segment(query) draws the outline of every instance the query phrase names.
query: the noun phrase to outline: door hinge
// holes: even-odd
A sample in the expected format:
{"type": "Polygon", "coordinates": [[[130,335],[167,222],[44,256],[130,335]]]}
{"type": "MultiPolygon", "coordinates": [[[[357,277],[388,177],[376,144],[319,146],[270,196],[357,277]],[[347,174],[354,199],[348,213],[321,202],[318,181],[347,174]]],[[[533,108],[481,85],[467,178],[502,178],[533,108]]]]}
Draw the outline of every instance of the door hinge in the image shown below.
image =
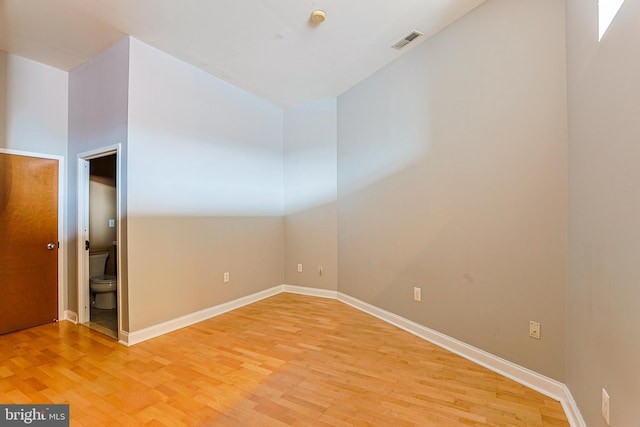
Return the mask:
{"type": "Polygon", "coordinates": [[[89,250],[90,248],[90,244],[89,240],[85,240],[85,250],[89,250]]]}

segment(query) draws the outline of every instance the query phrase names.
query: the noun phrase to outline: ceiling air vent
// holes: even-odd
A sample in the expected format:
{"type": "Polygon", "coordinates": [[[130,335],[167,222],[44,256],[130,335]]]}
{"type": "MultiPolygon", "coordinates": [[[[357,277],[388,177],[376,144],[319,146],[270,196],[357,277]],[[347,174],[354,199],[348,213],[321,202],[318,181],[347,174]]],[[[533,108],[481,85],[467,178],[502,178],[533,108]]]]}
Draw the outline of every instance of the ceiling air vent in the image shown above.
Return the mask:
{"type": "Polygon", "coordinates": [[[410,43],[423,35],[424,34],[420,32],[416,30],[412,31],[400,40],[390,47],[399,50],[403,48],[410,43]]]}

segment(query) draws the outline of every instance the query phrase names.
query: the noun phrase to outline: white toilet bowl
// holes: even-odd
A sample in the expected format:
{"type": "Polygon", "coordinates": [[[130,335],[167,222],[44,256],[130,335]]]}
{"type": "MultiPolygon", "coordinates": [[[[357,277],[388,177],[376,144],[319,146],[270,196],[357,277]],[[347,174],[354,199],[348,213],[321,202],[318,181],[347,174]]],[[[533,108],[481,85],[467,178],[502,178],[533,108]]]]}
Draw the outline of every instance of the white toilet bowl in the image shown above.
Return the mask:
{"type": "Polygon", "coordinates": [[[116,308],[117,304],[116,294],[117,290],[117,281],[115,276],[104,275],[106,263],[108,257],[108,253],[96,253],[89,256],[90,289],[92,297],[92,303],[96,309],[112,309],[116,308]]]}
{"type": "Polygon", "coordinates": [[[92,277],[90,280],[90,289],[93,294],[95,294],[94,307],[100,309],[114,309],[117,305],[116,301],[117,281],[115,276],[102,275],[100,276],[92,277]]]}

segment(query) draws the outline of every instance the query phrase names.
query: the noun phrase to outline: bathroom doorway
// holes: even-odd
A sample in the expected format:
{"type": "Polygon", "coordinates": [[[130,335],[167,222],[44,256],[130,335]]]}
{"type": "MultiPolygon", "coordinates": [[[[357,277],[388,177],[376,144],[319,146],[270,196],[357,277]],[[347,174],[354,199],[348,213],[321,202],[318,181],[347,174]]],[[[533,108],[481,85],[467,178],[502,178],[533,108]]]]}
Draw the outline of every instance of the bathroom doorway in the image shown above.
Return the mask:
{"type": "Polygon", "coordinates": [[[117,300],[116,296],[117,284],[117,231],[116,227],[117,205],[117,181],[116,174],[117,154],[111,154],[89,160],[89,261],[90,316],[89,327],[116,338],[118,329],[117,300]]]}
{"type": "Polygon", "coordinates": [[[78,156],[78,280],[79,323],[118,340],[120,328],[120,291],[118,286],[119,268],[119,254],[118,245],[120,233],[119,196],[119,161],[117,148],[78,156]]]}

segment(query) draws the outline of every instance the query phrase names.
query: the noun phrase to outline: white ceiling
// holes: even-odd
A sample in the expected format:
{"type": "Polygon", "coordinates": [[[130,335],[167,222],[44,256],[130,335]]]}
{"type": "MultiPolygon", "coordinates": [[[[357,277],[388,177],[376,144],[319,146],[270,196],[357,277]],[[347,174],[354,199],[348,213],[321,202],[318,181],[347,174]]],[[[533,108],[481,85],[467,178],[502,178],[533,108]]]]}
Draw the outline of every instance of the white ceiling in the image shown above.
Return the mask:
{"type": "Polygon", "coordinates": [[[282,107],[305,103],[339,95],[416,45],[420,39],[400,51],[389,47],[412,30],[422,31],[427,38],[479,5],[486,0],[175,0],[0,0],[0,49],[65,70],[71,70],[128,35],[132,36],[282,107]],[[320,24],[310,24],[310,14],[317,9],[326,10],[327,20],[320,24]]]}

